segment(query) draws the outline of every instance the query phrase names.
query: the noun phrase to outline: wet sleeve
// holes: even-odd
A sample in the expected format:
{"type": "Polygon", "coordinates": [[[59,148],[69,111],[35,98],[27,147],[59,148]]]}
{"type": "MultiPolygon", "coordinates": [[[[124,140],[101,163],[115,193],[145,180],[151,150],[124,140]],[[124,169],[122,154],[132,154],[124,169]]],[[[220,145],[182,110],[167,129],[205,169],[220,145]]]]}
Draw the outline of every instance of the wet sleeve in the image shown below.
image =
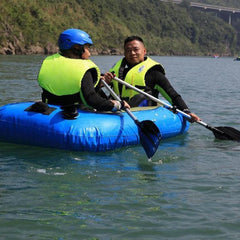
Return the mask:
{"type": "Polygon", "coordinates": [[[187,105],[184,101],[181,96],[173,87],[168,80],[165,75],[158,70],[154,69],[156,70],[150,70],[146,75],[146,80],[145,78],[146,86],[147,86],[152,89],[157,85],[161,87],[168,95],[171,99],[172,100],[172,104],[176,106],[179,109],[186,112],[190,112],[187,105]]]}
{"type": "Polygon", "coordinates": [[[113,109],[114,105],[112,102],[100,96],[96,91],[94,87],[93,80],[93,75],[90,70],[86,72],[82,80],[81,88],[84,98],[88,105],[100,111],[110,111],[113,109]]]}

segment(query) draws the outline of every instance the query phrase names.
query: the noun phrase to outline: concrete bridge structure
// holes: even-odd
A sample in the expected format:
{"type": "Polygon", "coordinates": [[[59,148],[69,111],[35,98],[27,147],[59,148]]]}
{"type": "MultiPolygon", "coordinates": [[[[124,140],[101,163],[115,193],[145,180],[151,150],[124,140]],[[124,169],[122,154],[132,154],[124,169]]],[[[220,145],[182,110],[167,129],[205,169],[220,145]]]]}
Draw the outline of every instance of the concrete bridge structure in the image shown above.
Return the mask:
{"type": "MultiPolygon", "coordinates": [[[[215,5],[210,4],[206,4],[194,2],[190,2],[190,6],[192,7],[199,8],[206,10],[218,11],[219,12],[224,12],[228,14],[228,23],[231,24],[232,20],[232,14],[240,14],[240,9],[236,8],[226,7],[215,5]]],[[[172,3],[179,4],[183,2],[182,0],[160,0],[162,1],[172,3]]],[[[240,18],[240,15],[239,16],[240,18]]]]}

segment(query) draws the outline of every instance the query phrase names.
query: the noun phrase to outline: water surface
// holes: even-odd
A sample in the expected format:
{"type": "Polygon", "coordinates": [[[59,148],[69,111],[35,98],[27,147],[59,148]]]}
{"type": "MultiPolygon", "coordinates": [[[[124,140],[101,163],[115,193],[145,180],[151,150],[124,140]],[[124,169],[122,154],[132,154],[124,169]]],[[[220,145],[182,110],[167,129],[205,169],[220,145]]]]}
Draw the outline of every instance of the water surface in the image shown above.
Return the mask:
{"type": "MultiPolygon", "coordinates": [[[[140,239],[145,240],[166,239],[189,240],[222,239],[235,240],[240,238],[240,183],[239,158],[240,144],[236,142],[215,140],[212,132],[197,124],[193,124],[186,135],[162,141],[158,151],[149,163],[141,146],[131,147],[103,153],[74,152],[5,143],[0,143],[0,238],[5,240],[48,239],[66,240],[73,239],[101,240],[120,239],[140,239]]],[[[214,126],[229,126],[240,129],[239,119],[240,89],[240,63],[230,58],[184,57],[165,57],[153,56],[154,59],[162,63],[171,82],[187,103],[192,111],[196,113],[206,122],[214,126]]],[[[0,105],[15,102],[40,99],[41,92],[36,80],[43,56],[0,56],[0,105]]],[[[96,56],[92,58],[100,67],[102,72],[107,71],[120,56],[96,56]]]]}

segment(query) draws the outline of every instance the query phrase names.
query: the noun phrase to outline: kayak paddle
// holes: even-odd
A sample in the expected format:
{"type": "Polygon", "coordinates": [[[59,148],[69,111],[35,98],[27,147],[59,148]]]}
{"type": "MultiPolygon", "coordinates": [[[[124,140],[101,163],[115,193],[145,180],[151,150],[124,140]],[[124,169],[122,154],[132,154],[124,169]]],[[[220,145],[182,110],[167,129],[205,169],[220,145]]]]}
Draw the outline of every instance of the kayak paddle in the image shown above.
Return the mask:
{"type": "MultiPolygon", "coordinates": [[[[154,122],[149,120],[145,120],[140,122],[133,114],[128,108],[124,108],[124,109],[127,113],[134,121],[138,128],[138,131],[141,143],[145,151],[147,156],[149,159],[154,155],[157,150],[160,143],[161,138],[161,134],[158,128],[154,122]]],[[[110,87],[105,81],[102,81],[105,86],[111,94],[116,100],[121,102],[121,100],[119,97],[110,87]]]]}
{"type": "MultiPolygon", "coordinates": [[[[217,127],[213,127],[202,121],[198,121],[197,123],[212,131],[215,137],[216,138],[222,140],[229,140],[240,141],[240,131],[231,127],[224,126],[217,127]]],[[[151,95],[139,89],[116,77],[114,77],[114,80],[136,91],[137,92],[142,94],[148,98],[154,101],[163,105],[168,108],[173,109],[173,106],[170,105],[151,95]]],[[[191,118],[192,117],[188,114],[178,109],[174,109],[175,111],[179,113],[185,117],[190,120],[191,118]]]]}

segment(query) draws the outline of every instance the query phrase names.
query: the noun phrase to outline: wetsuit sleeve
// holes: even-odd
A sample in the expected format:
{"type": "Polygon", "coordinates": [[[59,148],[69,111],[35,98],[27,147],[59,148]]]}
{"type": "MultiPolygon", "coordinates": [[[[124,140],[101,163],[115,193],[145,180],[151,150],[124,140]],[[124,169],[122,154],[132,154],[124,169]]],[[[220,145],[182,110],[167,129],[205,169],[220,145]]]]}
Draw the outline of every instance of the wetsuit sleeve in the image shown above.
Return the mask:
{"type": "Polygon", "coordinates": [[[113,109],[114,105],[111,101],[107,100],[99,95],[96,91],[94,87],[93,80],[93,75],[91,71],[89,69],[85,74],[82,80],[81,89],[84,97],[88,105],[100,111],[110,111],[113,109]]]}
{"type": "Polygon", "coordinates": [[[147,72],[145,82],[147,87],[151,88],[149,89],[155,89],[153,88],[157,85],[161,87],[168,95],[171,99],[172,100],[172,104],[176,106],[179,109],[186,112],[190,112],[188,109],[188,107],[184,101],[181,96],[173,87],[168,80],[165,75],[158,70],[156,69],[152,69],[147,72]]]}

